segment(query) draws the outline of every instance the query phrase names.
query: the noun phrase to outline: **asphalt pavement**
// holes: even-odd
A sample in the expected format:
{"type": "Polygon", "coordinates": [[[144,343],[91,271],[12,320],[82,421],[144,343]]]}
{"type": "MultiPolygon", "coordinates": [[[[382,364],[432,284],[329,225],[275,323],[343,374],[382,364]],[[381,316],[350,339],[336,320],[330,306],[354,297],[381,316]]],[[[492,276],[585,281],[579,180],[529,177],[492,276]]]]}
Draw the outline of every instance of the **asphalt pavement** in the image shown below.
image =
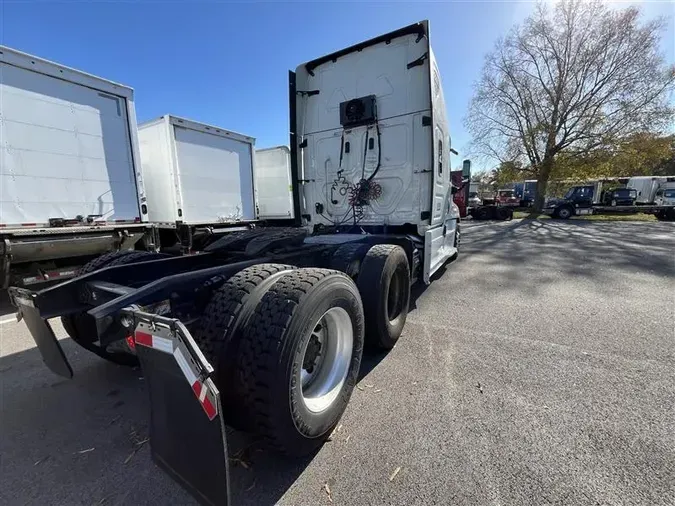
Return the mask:
{"type": "MultiPolygon", "coordinates": [[[[517,221],[490,224],[465,224],[460,258],[446,266],[427,289],[417,288],[403,336],[391,353],[366,356],[361,379],[335,435],[314,457],[299,461],[280,458],[253,439],[232,433],[232,502],[237,505],[420,505],[554,505],[675,505],[675,223],[517,221]]],[[[151,462],[148,443],[147,394],[141,371],[110,365],[76,346],[56,321],[54,325],[76,373],[73,380],[60,379],[45,368],[23,323],[12,322],[10,309],[0,319],[0,505],[193,505],[195,501],[151,462]]]]}

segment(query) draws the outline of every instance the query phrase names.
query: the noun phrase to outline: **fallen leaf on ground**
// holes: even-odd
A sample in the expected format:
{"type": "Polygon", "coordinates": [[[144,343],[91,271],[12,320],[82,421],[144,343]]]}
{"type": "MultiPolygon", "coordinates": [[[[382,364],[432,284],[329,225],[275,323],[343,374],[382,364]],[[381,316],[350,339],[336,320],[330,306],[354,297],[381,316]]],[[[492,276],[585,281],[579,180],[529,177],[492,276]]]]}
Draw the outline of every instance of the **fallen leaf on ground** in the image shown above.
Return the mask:
{"type": "Polygon", "coordinates": [[[365,389],[359,385],[357,385],[357,389],[361,391],[362,391],[365,389]]]}
{"type": "Polygon", "coordinates": [[[374,392],[377,393],[381,392],[381,389],[375,389],[374,392]]]}
{"type": "Polygon", "coordinates": [[[347,443],[351,437],[351,435],[348,435],[345,440],[345,443],[347,443]]]}
{"type": "Polygon", "coordinates": [[[77,451],[76,453],[78,454],[82,454],[90,452],[95,450],[95,448],[93,447],[88,449],[77,451]]]}
{"type": "Polygon", "coordinates": [[[340,424],[337,428],[337,429],[338,434],[340,432],[343,425],[344,424],[340,424]]]}
{"type": "Polygon", "coordinates": [[[256,482],[255,479],[254,479],[251,485],[247,488],[244,490],[247,492],[251,490],[255,487],[256,482]]]}
{"type": "Polygon", "coordinates": [[[133,450],[129,456],[125,459],[124,464],[127,464],[133,457],[137,452],[137,450],[133,450]]]}
{"type": "Polygon", "coordinates": [[[400,465],[399,467],[396,468],[390,476],[389,479],[389,481],[393,481],[394,479],[400,471],[401,469],[400,465]]]}
{"type": "Polygon", "coordinates": [[[327,495],[329,502],[333,502],[331,490],[329,485],[327,481],[324,485],[324,489],[327,495]]]}
{"type": "Polygon", "coordinates": [[[366,384],[364,385],[368,388],[372,388],[375,386],[372,384],[366,384]]]}
{"type": "Polygon", "coordinates": [[[34,464],[35,467],[43,462],[47,461],[50,457],[49,455],[37,460],[34,464]]]}

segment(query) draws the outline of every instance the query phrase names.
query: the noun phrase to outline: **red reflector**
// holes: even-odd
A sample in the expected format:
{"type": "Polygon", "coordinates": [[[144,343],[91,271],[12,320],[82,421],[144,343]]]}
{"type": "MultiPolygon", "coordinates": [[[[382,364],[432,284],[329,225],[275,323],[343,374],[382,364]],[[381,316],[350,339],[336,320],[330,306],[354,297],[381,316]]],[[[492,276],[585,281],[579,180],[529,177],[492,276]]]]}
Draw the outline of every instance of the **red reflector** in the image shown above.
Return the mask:
{"type": "Polygon", "coordinates": [[[209,420],[213,420],[217,414],[216,410],[214,406],[206,394],[206,392],[203,392],[204,397],[203,400],[201,399],[202,395],[202,390],[207,388],[199,381],[195,381],[192,386],[192,389],[198,399],[209,420]]]}
{"type": "Polygon", "coordinates": [[[209,420],[213,420],[215,418],[216,414],[216,410],[210,400],[209,400],[207,396],[203,401],[202,406],[209,419],[209,420]]]}
{"type": "Polygon", "coordinates": [[[135,341],[133,336],[127,336],[126,339],[127,344],[131,350],[135,350],[136,344],[135,346],[135,341]]]}
{"type": "Polygon", "coordinates": [[[144,332],[138,332],[138,330],[135,334],[135,343],[141,345],[148,347],[152,347],[152,341],[153,343],[152,335],[148,334],[144,332]]]}

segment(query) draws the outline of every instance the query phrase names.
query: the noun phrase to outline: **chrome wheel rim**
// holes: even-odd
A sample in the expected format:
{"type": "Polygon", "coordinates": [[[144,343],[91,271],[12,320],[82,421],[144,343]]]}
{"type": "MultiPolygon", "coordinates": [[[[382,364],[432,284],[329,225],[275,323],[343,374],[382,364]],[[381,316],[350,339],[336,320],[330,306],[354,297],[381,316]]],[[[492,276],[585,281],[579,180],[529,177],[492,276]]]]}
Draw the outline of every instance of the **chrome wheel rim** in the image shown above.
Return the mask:
{"type": "Polygon", "coordinates": [[[352,321],[346,310],[340,307],[334,307],[325,312],[315,325],[302,353],[300,376],[303,403],[308,410],[315,413],[321,412],[329,408],[338,396],[346,379],[351,361],[354,339],[352,321]]]}

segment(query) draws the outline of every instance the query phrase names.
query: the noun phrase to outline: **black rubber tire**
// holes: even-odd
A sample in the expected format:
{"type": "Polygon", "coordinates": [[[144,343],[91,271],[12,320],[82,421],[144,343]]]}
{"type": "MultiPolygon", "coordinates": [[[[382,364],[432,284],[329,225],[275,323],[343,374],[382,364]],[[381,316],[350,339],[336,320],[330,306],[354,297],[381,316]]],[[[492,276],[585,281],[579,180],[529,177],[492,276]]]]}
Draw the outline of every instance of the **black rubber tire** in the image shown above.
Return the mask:
{"type": "Polygon", "coordinates": [[[205,308],[199,327],[194,334],[194,339],[215,370],[215,381],[221,392],[221,398],[226,423],[238,429],[245,430],[247,420],[241,416],[244,408],[235,392],[235,369],[241,335],[248,325],[251,316],[267,289],[281,277],[293,270],[292,266],[276,264],[260,264],[245,269],[232,276],[220,287],[214,291],[209,302],[205,308]]]}
{"type": "Polygon", "coordinates": [[[340,246],[332,255],[330,264],[330,268],[338,271],[343,272],[353,279],[356,279],[360,270],[362,261],[370,248],[370,245],[361,243],[348,243],[340,246]]]}
{"type": "Polygon", "coordinates": [[[573,217],[574,213],[573,209],[568,206],[564,206],[559,208],[555,210],[553,214],[554,218],[561,219],[569,219],[572,215],[573,217]],[[569,211],[569,215],[561,215],[561,212],[563,209],[569,211]]]}
{"type": "Polygon", "coordinates": [[[343,414],[357,380],[363,350],[364,328],[363,308],[358,290],[353,281],[343,273],[329,269],[307,268],[292,271],[278,280],[266,293],[256,308],[249,325],[242,337],[237,362],[238,392],[246,407],[246,415],[251,423],[251,428],[283,453],[294,456],[306,455],[315,451],[330,434],[343,414]],[[321,412],[309,412],[302,400],[302,388],[299,379],[305,349],[316,324],[326,311],[334,307],[342,307],[349,315],[352,323],[353,345],[347,375],[339,393],[331,405],[321,412]]]}
{"type": "Polygon", "coordinates": [[[489,219],[489,212],[490,212],[488,208],[481,207],[476,210],[474,214],[474,219],[479,220],[484,220],[489,219]]]}
{"type": "Polygon", "coordinates": [[[497,207],[496,210],[495,217],[497,220],[506,221],[509,217],[510,214],[512,217],[512,212],[510,209],[503,207],[497,207]]]}
{"type": "MultiPolygon", "coordinates": [[[[79,345],[102,358],[116,364],[133,367],[138,366],[139,362],[135,355],[122,351],[109,351],[98,346],[85,337],[89,335],[96,335],[95,323],[92,317],[84,312],[62,316],[61,321],[64,328],[70,337],[79,345]]],[[[123,250],[104,254],[90,261],[77,271],[77,276],[87,274],[103,268],[126,264],[137,261],[152,260],[165,257],[166,255],[147,251],[123,250]]]]}
{"type": "Polygon", "coordinates": [[[461,224],[459,219],[458,219],[456,224],[454,242],[454,246],[457,250],[455,257],[458,255],[461,244],[461,224]]]}
{"type": "Polygon", "coordinates": [[[407,317],[410,298],[410,269],[407,257],[401,246],[386,244],[372,246],[363,260],[357,284],[362,298],[366,320],[366,346],[384,349],[392,349],[400,337],[407,317]],[[390,320],[390,312],[395,312],[395,317],[390,320]],[[388,307],[393,303],[394,308],[388,307]]]}

